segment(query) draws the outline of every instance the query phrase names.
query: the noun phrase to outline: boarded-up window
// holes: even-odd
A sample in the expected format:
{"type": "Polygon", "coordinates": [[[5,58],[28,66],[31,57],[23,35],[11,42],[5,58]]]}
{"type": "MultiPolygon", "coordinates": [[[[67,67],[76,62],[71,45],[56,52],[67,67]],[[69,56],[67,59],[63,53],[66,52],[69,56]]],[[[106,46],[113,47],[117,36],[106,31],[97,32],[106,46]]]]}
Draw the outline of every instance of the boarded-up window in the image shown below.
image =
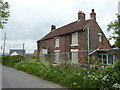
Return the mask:
{"type": "Polygon", "coordinates": [[[55,47],[59,47],[59,38],[55,38],[55,47]]]}
{"type": "Polygon", "coordinates": [[[60,55],[57,51],[55,54],[55,62],[59,62],[60,60],[60,55]]]}
{"type": "Polygon", "coordinates": [[[74,45],[72,46],[77,45],[78,45],[78,33],[73,33],[72,36],[71,41],[71,45],[74,45]]]}
{"type": "Polygon", "coordinates": [[[78,49],[75,49],[71,50],[71,58],[73,63],[78,63],[78,49]]]}

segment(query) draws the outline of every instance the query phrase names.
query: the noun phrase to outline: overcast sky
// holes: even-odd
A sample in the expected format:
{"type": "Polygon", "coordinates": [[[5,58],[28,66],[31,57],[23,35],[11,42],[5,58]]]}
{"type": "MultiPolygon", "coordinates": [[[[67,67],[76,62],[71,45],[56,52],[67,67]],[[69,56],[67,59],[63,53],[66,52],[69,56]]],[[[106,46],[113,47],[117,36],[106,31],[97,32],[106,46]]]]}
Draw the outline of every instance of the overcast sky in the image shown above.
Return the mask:
{"type": "MultiPolygon", "coordinates": [[[[100,26],[107,37],[111,34],[106,31],[108,24],[116,19],[117,19],[115,14],[117,14],[118,10],[118,1],[120,0],[6,0],[4,1],[8,1],[10,5],[10,15],[9,20],[7,25],[6,25],[4,30],[0,32],[0,35],[2,34],[2,37],[0,36],[0,38],[2,38],[0,41],[1,44],[3,41],[4,33],[7,33],[6,50],[6,52],[9,52],[9,47],[13,49],[20,49],[22,48],[22,44],[25,43],[25,48],[27,51],[27,53],[33,53],[34,50],[37,49],[37,45],[36,41],[40,39],[42,37],[49,32],[50,32],[50,28],[52,24],[57,25],[55,26],[60,27],[67,24],[77,20],[77,14],[79,10],[83,11],[86,15],[86,19],[90,19],[90,15],[91,9],[95,9],[97,21],[100,26]]],[[[114,41],[111,41],[111,45],[113,42],[114,41]]]]}

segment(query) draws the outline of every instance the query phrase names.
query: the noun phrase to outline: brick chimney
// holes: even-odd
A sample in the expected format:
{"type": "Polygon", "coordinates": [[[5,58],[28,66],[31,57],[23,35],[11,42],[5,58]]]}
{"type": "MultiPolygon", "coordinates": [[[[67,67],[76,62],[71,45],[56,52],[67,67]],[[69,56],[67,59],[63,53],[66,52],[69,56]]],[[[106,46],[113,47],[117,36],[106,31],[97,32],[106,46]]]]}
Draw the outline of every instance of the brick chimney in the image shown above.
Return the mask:
{"type": "Polygon", "coordinates": [[[83,21],[85,21],[85,13],[81,11],[79,11],[78,14],[78,20],[83,21]]]}
{"type": "Polygon", "coordinates": [[[56,26],[55,25],[51,25],[51,31],[55,30],[56,28],[56,26]]]}
{"type": "Polygon", "coordinates": [[[92,12],[90,14],[90,18],[96,20],[96,12],[95,14],[94,9],[92,9],[92,12]]]}

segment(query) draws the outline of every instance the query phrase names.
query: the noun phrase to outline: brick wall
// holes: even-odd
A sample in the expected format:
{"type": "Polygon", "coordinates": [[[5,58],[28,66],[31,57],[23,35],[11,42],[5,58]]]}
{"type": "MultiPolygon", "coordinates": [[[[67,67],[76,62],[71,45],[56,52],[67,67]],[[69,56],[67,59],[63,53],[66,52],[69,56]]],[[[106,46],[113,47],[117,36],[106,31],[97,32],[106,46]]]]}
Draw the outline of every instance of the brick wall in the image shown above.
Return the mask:
{"type": "MultiPolygon", "coordinates": [[[[85,30],[82,30],[78,32],[78,42],[79,46],[70,46],[71,44],[71,34],[63,35],[64,36],[59,36],[60,45],[58,46],[61,46],[56,48],[55,45],[55,38],[50,38],[52,39],[45,40],[38,42],[38,50],[40,50],[40,48],[44,48],[49,49],[49,54],[54,53],[55,50],[60,50],[60,53],[63,53],[70,52],[71,49],[78,49],[79,51],[83,50],[87,50],[88,49],[87,32],[87,28],[90,28],[90,50],[94,50],[98,48],[105,49],[110,49],[111,47],[110,43],[107,40],[103,32],[95,20],[92,20],[86,25],[85,30]],[[98,40],[99,36],[98,38],[98,33],[102,33],[102,42],[99,42],[98,40]]],[[[88,57],[88,53],[86,52],[79,52],[78,55],[79,55],[78,60],[79,58],[78,62],[81,63],[85,63],[85,62],[88,57]]],[[[67,56],[65,55],[64,55],[60,58],[67,60],[67,56]]],[[[52,59],[50,60],[52,61],[54,57],[51,58],[52,57],[48,57],[52,59]]],[[[110,52],[113,53],[115,52],[110,52]]]]}

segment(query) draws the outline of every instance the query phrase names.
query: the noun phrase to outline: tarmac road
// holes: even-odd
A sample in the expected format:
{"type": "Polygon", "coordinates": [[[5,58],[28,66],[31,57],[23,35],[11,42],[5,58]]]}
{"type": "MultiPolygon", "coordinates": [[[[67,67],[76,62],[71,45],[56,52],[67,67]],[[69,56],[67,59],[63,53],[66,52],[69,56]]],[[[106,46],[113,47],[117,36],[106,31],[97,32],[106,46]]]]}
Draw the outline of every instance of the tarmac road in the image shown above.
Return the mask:
{"type": "Polygon", "coordinates": [[[0,63],[0,90],[2,89],[2,65],[0,63]]]}
{"type": "MultiPolygon", "coordinates": [[[[16,70],[5,66],[2,66],[2,88],[62,88],[62,87],[56,84],[54,84],[52,83],[39,78],[32,75],[30,75],[21,71],[16,70]]],[[[1,66],[0,68],[1,70],[1,66]]]]}

